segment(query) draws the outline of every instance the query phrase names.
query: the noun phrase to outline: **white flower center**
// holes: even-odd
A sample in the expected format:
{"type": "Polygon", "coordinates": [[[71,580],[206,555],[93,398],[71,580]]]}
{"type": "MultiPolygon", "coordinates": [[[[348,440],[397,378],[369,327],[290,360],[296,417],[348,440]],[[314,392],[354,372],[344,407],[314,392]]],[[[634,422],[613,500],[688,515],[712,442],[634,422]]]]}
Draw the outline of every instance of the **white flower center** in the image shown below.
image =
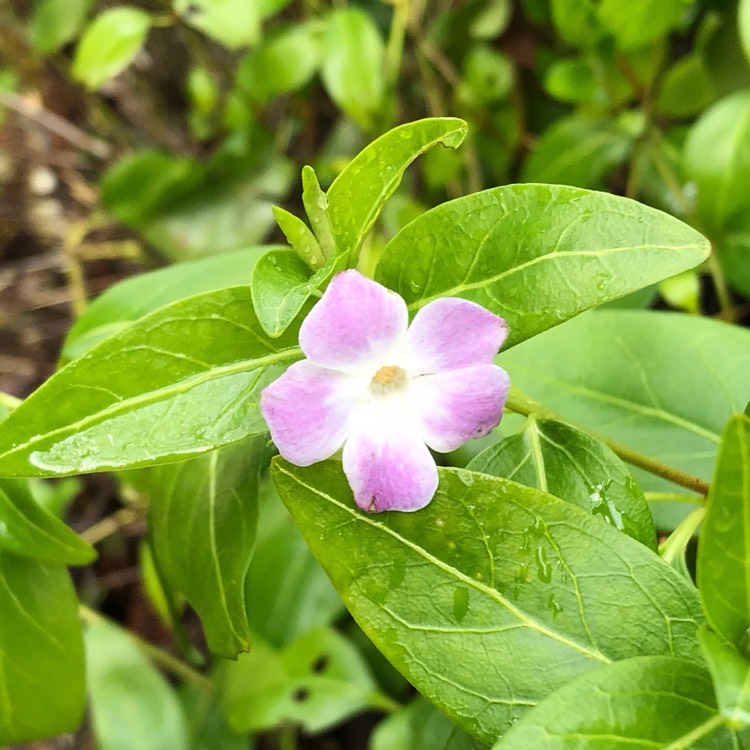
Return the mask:
{"type": "Polygon", "coordinates": [[[406,370],[396,365],[382,366],[375,374],[370,382],[369,389],[373,395],[383,396],[406,391],[408,387],[408,376],[406,370]]]}

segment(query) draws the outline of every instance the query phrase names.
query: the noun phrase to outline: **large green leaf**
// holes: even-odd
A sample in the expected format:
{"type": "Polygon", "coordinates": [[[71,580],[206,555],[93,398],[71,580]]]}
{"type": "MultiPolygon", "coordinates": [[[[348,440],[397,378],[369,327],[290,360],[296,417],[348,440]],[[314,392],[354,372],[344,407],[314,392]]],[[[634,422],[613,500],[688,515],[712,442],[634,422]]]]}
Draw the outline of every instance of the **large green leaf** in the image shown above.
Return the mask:
{"type": "Polygon", "coordinates": [[[510,185],[481,192],[442,204],[412,221],[389,242],[377,269],[377,279],[403,296],[413,311],[444,295],[461,296],[476,302],[503,316],[510,325],[509,345],[516,344],[568,319],[589,308],[620,297],[700,263],[709,253],[709,242],[689,226],[668,215],[625,198],[568,187],[540,185],[510,185]]]}
{"type": "Polygon", "coordinates": [[[555,420],[530,417],[521,431],[485,449],[467,465],[467,469],[512,480],[538,489],[575,504],[655,550],[656,536],[652,518],[642,491],[624,464],[608,447],[585,432],[555,420]]]}
{"type": "Polygon", "coordinates": [[[724,431],[709,498],[699,545],[697,571],[699,586],[706,616],[715,631],[730,643],[739,646],[750,628],[750,418],[741,413],[730,420],[724,431]]]}
{"type": "Polygon", "coordinates": [[[149,523],[153,546],[160,571],[194,608],[201,617],[209,649],[228,658],[250,648],[251,636],[245,601],[245,583],[257,530],[257,492],[259,467],[266,440],[262,437],[221,449],[189,461],[157,467],[148,471],[149,523]]]}
{"type": "Polygon", "coordinates": [[[87,677],[93,727],[98,750],[188,750],[187,721],[176,695],[168,683],[151,664],[127,632],[100,618],[87,625],[85,633],[87,677]]]}
{"type": "Polygon", "coordinates": [[[421,693],[477,738],[491,743],[524,711],[572,678],[615,660],[643,654],[672,654],[699,659],[695,628],[701,617],[696,590],[651,551],[571,504],[517,483],[462,470],[440,470],[441,483],[431,504],[418,513],[363,514],[355,507],[339,462],[329,461],[303,470],[278,459],[273,466],[274,481],[298,526],[364,632],[421,693]]]}
{"type": "Polygon", "coordinates": [[[273,246],[258,246],[203,259],[176,265],[142,274],[125,280],[110,288],[94,301],[76,321],[67,335],[61,356],[65,362],[76,358],[106,338],[119,333],[135,320],[163,306],[200,293],[233,286],[244,279],[249,282],[251,272],[258,261],[266,252],[277,248],[273,246]]]}
{"type": "Polygon", "coordinates": [[[581,677],[552,695],[531,712],[495,745],[493,750],[630,750],[688,750],[741,750],[740,740],[717,711],[710,677],[705,668],[685,660],[659,656],[648,656],[622,661],[581,677]]]}
{"type": "MultiPolygon", "coordinates": [[[[569,419],[706,480],[710,478],[724,423],[750,400],[750,332],[717,321],[685,315],[647,311],[596,311],[501,355],[500,362],[509,373],[514,384],[529,395],[569,419]]],[[[669,489],[675,486],[641,473],[644,489],[669,489]]]]}
{"type": "Polygon", "coordinates": [[[738,649],[727,643],[723,639],[704,626],[698,630],[699,640],[713,679],[716,697],[720,711],[732,726],[750,726],[750,660],[741,654],[738,649]]]}
{"type": "Polygon", "coordinates": [[[259,392],[300,355],[294,328],[277,340],[265,336],[253,312],[248,287],[237,287],[204,293],[159,309],[133,324],[114,339],[106,340],[55,374],[0,424],[0,475],[59,475],[138,466],[184,459],[267,431],[258,407],[259,392]]]}
{"type": "Polygon", "coordinates": [[[396,190],[407,167],[421,154],[438,144],[455,149],[463,142],[467,132],[467,123],[457,118],[428,118],[396,127],[369,145],[354,158],[334,181],[327,192],[331,225],[340,251],[354,254],[375,223],[386,201],[396,190]]]}
{"type": "Polygon", "coordinates": [[[5,746],[73,731],[78,727],[84,712],[84,665],[83,644],[78,616],[78,602],[69,574],[62,566],[27,559],[0,550],[0,705],[0,745],[5,746]]]}

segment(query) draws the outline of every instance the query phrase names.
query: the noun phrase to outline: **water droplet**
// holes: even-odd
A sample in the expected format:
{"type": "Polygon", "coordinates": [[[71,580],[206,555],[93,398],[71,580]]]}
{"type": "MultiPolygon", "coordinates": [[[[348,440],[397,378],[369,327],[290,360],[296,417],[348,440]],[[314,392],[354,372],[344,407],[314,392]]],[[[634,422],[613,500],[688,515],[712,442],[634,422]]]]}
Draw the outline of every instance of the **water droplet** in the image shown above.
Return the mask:
{"type": "Polygon", "coordinates": [[[469,473],[465,472],[461,472],[459,475],[460,480],[465,486],[470,487],[474,484],[474,477],[469,473]]]}
{"type": "Polygon", "coordinates": [[[536,549],[536,556],[537,574],[538,578],[541,582],[548,583],[551,581],[552,575],[552,567],[547,558],[546,549],[541,546],[536,549]]]}
{"type": "Polygon", "coordinates": [[[435,524],[439,527],[443,527],[445,522],[444,523],[444,519],[442,517],[438,517],[437,519],[436,517],[435,524]]]}
{"type": "Polygon", "coordinates": [[[469,591],[467,587],[462,586],[457,588],[454,590],[453,601],[453,612],[454,616],[458,622],[461,622],[467,614],[469,606],[469,591]]]}

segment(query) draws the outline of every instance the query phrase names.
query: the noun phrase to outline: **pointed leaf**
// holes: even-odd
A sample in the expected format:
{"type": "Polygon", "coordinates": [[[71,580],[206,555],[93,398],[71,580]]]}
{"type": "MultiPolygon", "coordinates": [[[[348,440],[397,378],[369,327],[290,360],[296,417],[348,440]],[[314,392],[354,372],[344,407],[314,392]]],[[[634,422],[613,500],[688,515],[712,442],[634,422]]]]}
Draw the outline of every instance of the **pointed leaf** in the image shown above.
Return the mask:
{"type": "Polygon", "coordinates": [[[656,551],[656,536],[652,518],[643,493],[626,466],[606,445],[582,431],[556,420],[529,418],[522,431],[483,450],[465,468],[494,476],[507,478],[528,486],[533,487],[575,504],[656,551]]]}
{"type": "Polygon", "coordinates": [[[403,296],[413,312],[443,295],[458,296],[477,302],[505,318],[511,328],[507,348],[561,323],[587,309],[622,296],[699,264],[709,253],[709,243],[702,235],[673,217],[625,198],[568,187],[535,185],[511,185],[484,191],[445,203],[413,220],[389,242],[377,269],[377,279],[403,296]]]}
{"type": "Polygon", "coordinates": [[[441,484],[433,501],[421,512],[366,515],[356,508],[339,462],[330,461],[303,469],[277,459],[273,466],[274,481],[297,524],[362,629],[418,690],[470,733],[486,742],[493,742],[519,714],[574,677],[615,660],[643,654],[674,654],[693,659],[700,659],[694,632],[701,616],[695,590],[651,551],[568,502],[515,483],[463,470],[440,470],[441,484]]]}
{"type": "Polygon", "coordinates": [[[300,355],[294,328],[278,339],[267,338],[253,313],[248,287],[235,287],[201,294],[159,309],[138,321],[114,339],[106,340],[55,374],[7,418],[0,428],[0,475],[59,475],[138,466],[184,459],[267,431],[258,407],[259,392],[300,355]]]}

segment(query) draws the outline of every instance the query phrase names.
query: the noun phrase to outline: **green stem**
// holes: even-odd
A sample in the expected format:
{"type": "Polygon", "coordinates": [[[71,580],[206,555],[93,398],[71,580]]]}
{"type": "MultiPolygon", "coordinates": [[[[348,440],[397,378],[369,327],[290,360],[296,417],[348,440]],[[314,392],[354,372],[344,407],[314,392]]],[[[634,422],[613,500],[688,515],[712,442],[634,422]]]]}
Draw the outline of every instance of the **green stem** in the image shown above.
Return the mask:
{"type": "Polygon", "coordinates": [[[588,433],[605,444],[623,460],[648,472],[703,495],[707,494],[709,490],[709,485],[701,479],[683,471],[665,464],[633,449],[628,446],[592,431],[565,418],[551,410],[530,400],[514,389],[509,395],[506,402],[506,408],[516,413],[528,416],[533,414],[543,418],[553,419],[565,422],[588,433]]]}
{"type": "Polygon", "coordinates": [[[409,19],[409,0],[392,0],[393,6],[393,13],[389,38],[385,55],[385,72],[388,89],[395,89],[402,61],[405,37],[409,19]]]}
{"type": "Polygon", "coordinates": [[[663,502],[686,503],[699,503],[704,502],[705,498],[692,495],[668,492],[644,492],[645,497],[648,502],[663,502]]]}
{"type": "Polygon", "coordinates": [[[704,518],[706,511],[705,507],[701,507],[696,509],[686,516],[673,532],[659,547],[659,554],[665,561],[671,565],[679,555],[684,554],[687,545],[704,518]]]}
{"type": "Polygon", "coordinates": [[[297,732],[296,727],[292,724],[286,724],[279,729],[279,742],[278,744],[279,750],[297,750],[297,732]]]}
{"type": "MultiPolygon", "coordinates": [[[[211,680],[171,654],[147,641],[130,631],[126,631],[141,651],[150,659],[175,675],[204,689],[213,690],[215,684],[211,680]]],[[[79,614],[82,620],[91,623],[109,620],[94,610],[84,605],[79,605],[79,614]]],[[[112,624],[116,627],[120,625],[112,624]]]]}

